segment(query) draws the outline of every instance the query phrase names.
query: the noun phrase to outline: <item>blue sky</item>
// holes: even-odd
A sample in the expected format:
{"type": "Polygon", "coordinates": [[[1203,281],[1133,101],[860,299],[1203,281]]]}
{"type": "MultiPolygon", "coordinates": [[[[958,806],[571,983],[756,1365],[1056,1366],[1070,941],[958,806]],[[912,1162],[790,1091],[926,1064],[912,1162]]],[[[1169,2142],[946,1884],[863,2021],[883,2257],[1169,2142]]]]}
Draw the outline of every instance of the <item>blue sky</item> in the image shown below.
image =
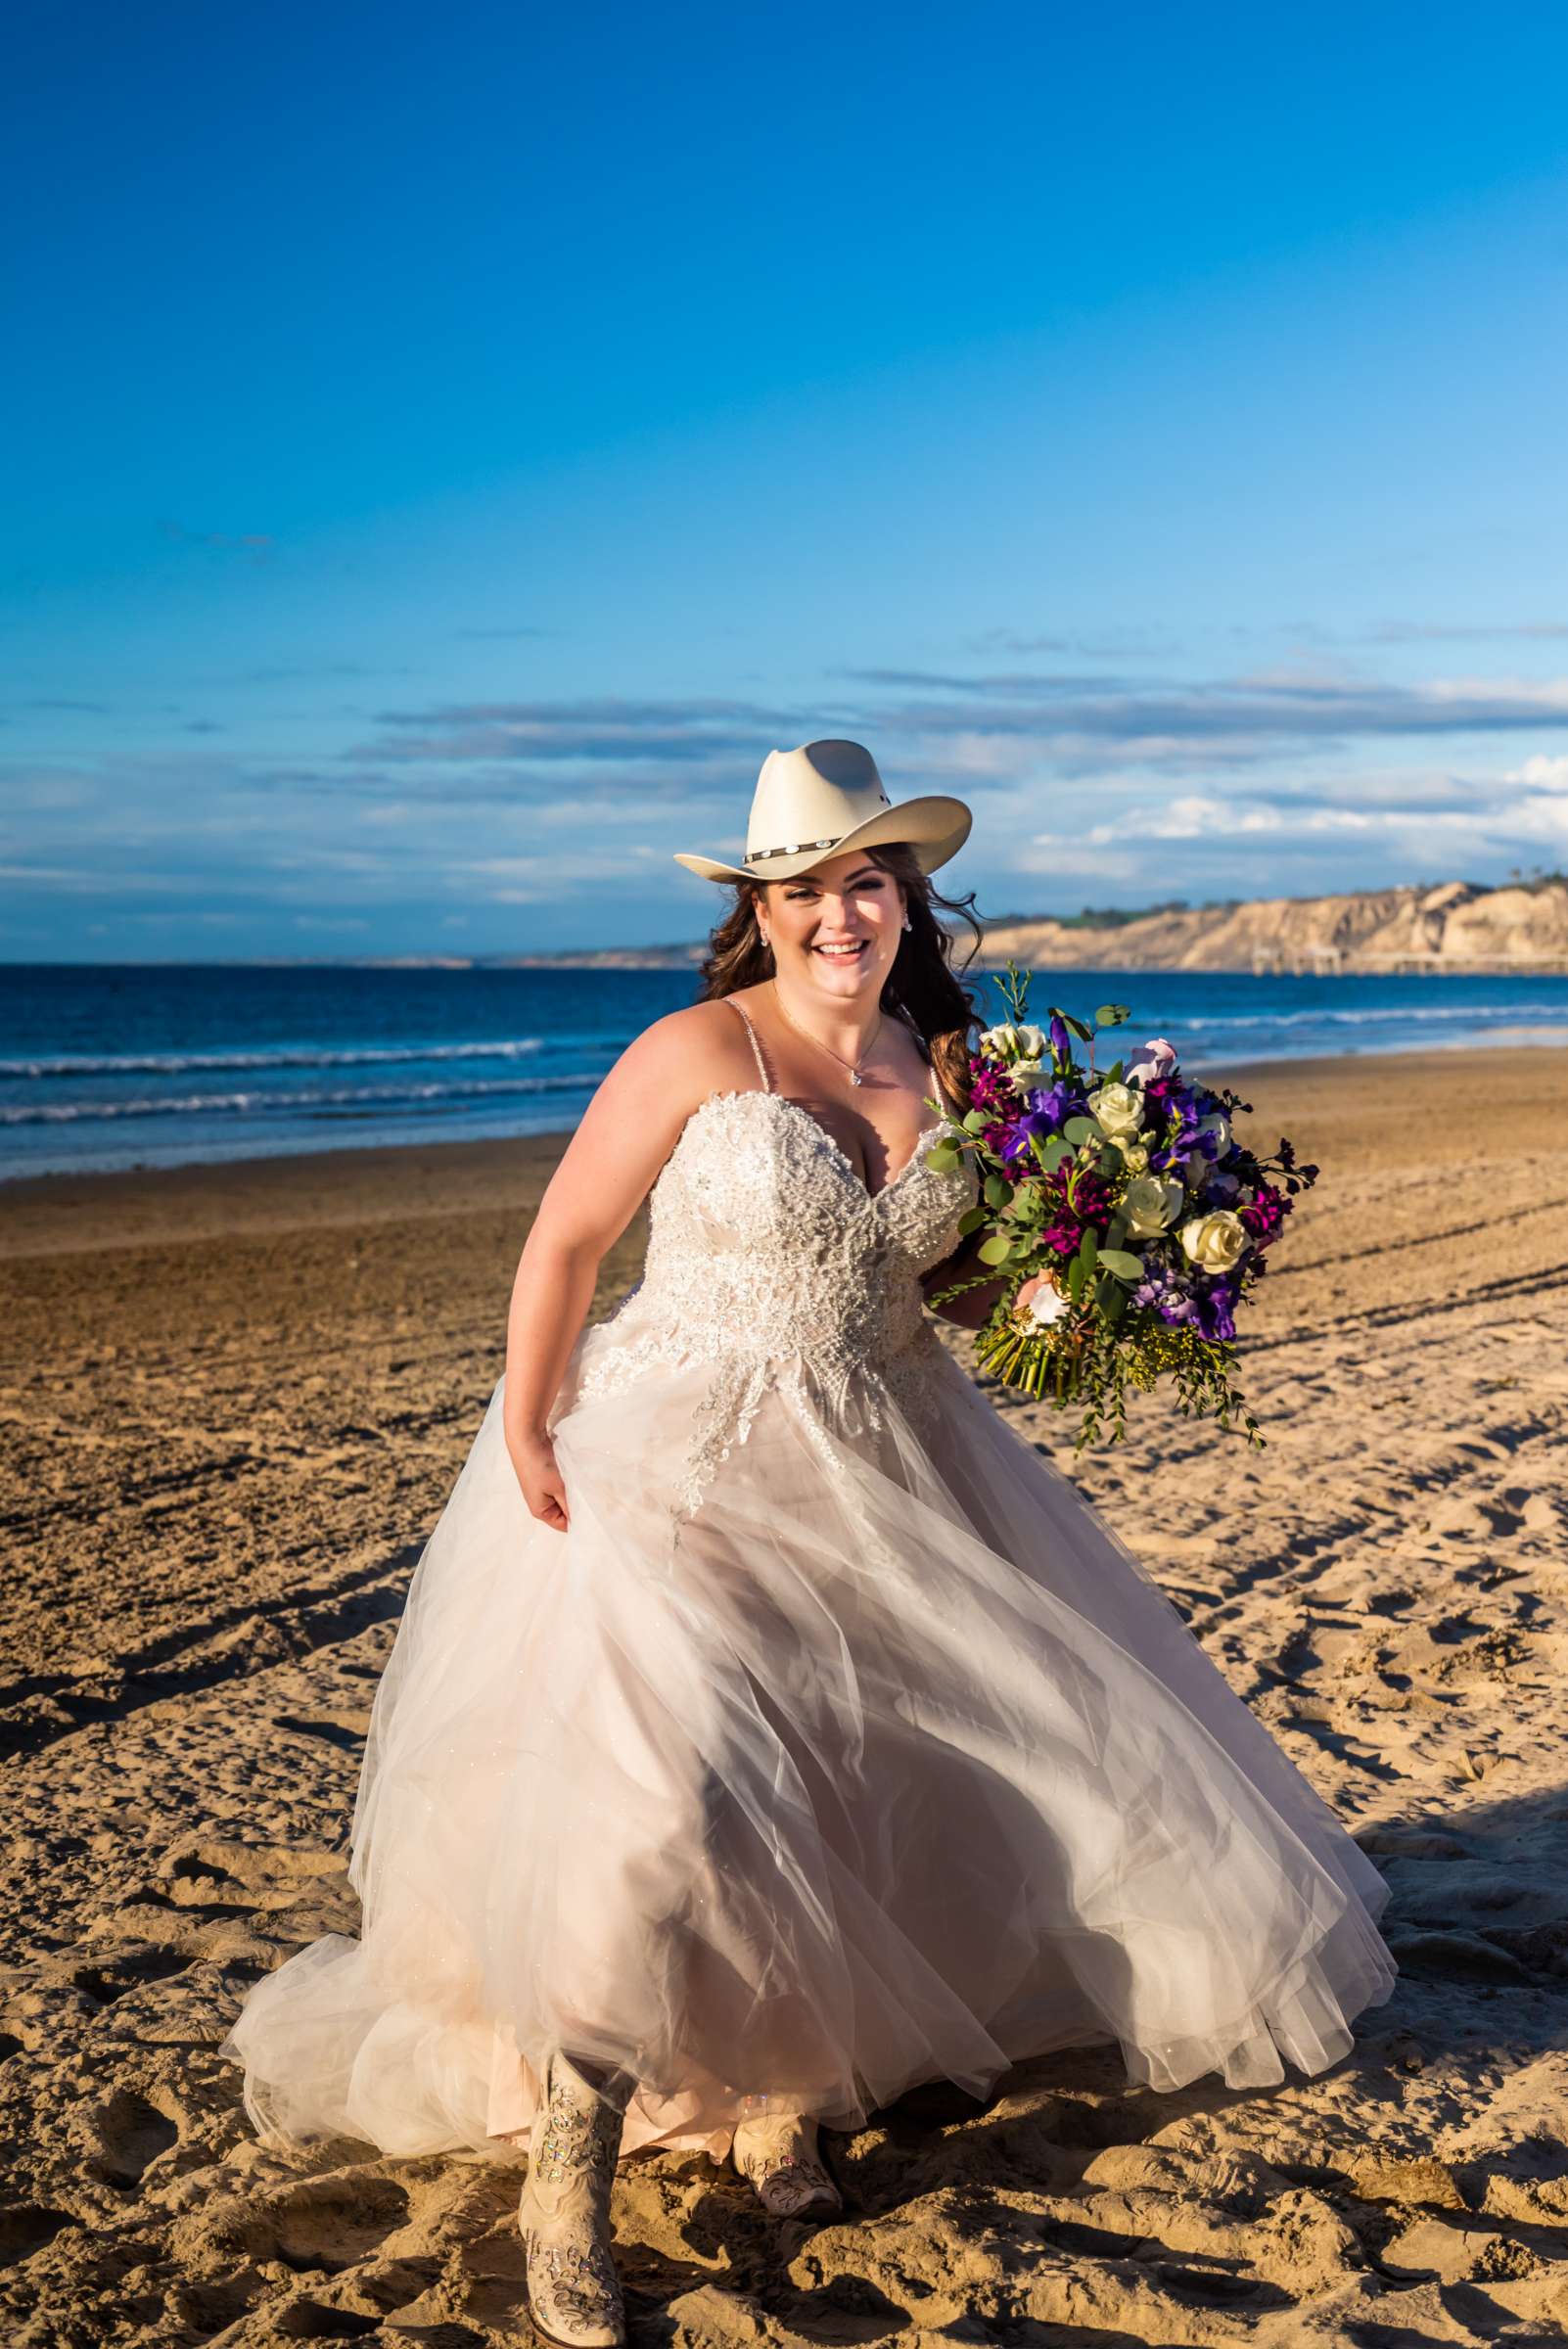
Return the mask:
{"type": "Polygon", "coordinates": [[[822,733],[867,741],[895,797],[956,789],[977,811],[973,841],[945,877],[992,912],[1311,891],[1568,866],[1568,18],[1552,7],[857,7],[710,8],[73,6],[68,0],[14,32],[0,148],[9,213],[0,598],[0,957],[117,959],[498,950],[694,937],[718,908],[671,852],[736,850],[762,755],[822,733]]]}

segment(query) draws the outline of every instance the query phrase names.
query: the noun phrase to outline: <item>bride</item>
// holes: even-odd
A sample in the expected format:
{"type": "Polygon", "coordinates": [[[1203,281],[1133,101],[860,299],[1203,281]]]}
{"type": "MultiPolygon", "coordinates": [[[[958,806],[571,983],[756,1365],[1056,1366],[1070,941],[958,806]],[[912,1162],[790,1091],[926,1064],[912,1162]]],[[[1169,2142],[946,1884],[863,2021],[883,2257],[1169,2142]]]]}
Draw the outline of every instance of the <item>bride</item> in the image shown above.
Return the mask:
{"type": "MultiPolygon", "coordinates": [[[[815,2131],[853,2128],[912,2084],[945,2077],[979,2096],[1014,2061],[1074,2044],[1118,2042],[1131,2081],[1169,2090],[1214,2070],[1232,2086],[1266,2085],[1342,2057],[1356,2013],[1388,1996],[1395,1969],[1375,1926],[1383,1883],[1079,1491],[998,1416],[937,1339],[924,1297],[952,1279],[974,1173],[929,1166],[930,1099],[962,1106],[972,1002],[953,973],[929,876],[963,845],[970,813],[948,797],[891,805],[865,749],[832,740],[768,754],[754,798],[744,865],[679,858],[735,893],[704,967],[705,1000],[653,1023],[606,1077],[562,1159],[521,1254],[503,1376],[418,1570],[376,1697],[349,1838],[363,1932],[316,1940],[253,1989],[227,2040],[254,2126],[274,2142],[346,2133],[394,2154],[530,2151],[521,2209],[530,2316],[545,2339],[582,2349],[625,2337],[607,2209],[619,2154],[657,2143],[729,2155],[770,2211],[829,2215],[841,2205],[815,2131]],[[609,1319],[583,1329],[601,1257],[649,1199],[645,1275],[609,1319]]],[[[994,1300],[985,1289],[955,1300],[946,1317],[975,1324],[994,1300]]]]}

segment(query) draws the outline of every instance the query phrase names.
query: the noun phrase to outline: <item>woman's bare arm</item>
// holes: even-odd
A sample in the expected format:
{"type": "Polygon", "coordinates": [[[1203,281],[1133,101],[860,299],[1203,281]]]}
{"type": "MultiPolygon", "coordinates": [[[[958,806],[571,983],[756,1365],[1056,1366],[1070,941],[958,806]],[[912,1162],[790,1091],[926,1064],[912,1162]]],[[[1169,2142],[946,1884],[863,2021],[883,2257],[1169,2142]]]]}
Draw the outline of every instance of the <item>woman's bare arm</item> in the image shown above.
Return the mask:
{"type": "Polygon", "coordinates": [[[547,1431],[548,1414],[593,1297],[600,1262],[638,1211],[691,1113],[723,1077],[733,1032],[745,1048],[734,1015],[702,1004],[658,1020],[628,1046],[599,1086],[549,1181],[520,1258],[509,1307],[503,1422],[506,1445],[531,1513],[562,1531],[568,1522],[566,1499],[547,1431]]]}
{"type": "Polygon", "coordinates": [[[984,1232],[969,1234],[949,1257],[919,1277],[933,1314],[963,1327],[976,1330],[983,1325],[1004,1289],[1005,1281],[1001,1277],[967,1291],[945,1304],[930,1304],[933,1293],[961,1280],[970,1279],[984,1269],[976,1253],[984,1232]]]}

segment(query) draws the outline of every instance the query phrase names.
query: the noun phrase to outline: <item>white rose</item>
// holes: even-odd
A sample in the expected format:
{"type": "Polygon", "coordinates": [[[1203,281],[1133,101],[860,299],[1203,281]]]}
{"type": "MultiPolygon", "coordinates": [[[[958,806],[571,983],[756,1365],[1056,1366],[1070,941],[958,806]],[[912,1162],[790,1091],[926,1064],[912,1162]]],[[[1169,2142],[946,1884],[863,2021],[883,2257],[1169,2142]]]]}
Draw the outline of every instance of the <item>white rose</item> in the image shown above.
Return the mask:
{"type": "Polygon", "coordinates": [[[1150,1154],[1148,1148],[1142,1143],[1125,1143],[1121,1144],[1125,1171],[1130,1175],[1142,1175],[1147,1170],[1150,1154]]]}
{"type": "Polygon", "coordinates": [[[992,1057],[1011,1059],[1019,1049],[1020,1032],[1014,1025],[1002,1024],[984,1031],[979,1039],[979,1048],[982,1053],[989,1053],[992,1057]]]}
{"type": "Polygon", "coordinates": [[[1250,1244],[1250,1237],[1237,1215],[1229,1209],[1220,1209],[1192,1219],[1181,1226],[1179,1236],[1187,1258],[1200,1268],[1213,1274],[1230,1270],[1250,1244]]]}
{"type": "Polygon", "coordinates": [[[1141,1237],[1154,1236],[1168,1229],[1183,1207],[1184,1195],[1180,1182],[1158,1176],[1142,1174],[1128,1184],[1119,1210],[1127,1221],[1130,1233],[1141,1237]]]}
{"type": "Polygon", "coordinates": [[[1038,1062],[1043,1061],[1047,1048],[1047,1039],[1043,1031],[1033,1025],[1027,1025],[1017,1029],[1018,1048],[1021,1054],[1030,1061],[1038,1062]]]}
{"type": "Polygon", "coordinates": [[[1048,1327],[1069,1312],[1069,1303],[1047,1277],[1031,1298],[1026,1309],[1027,1316],[1037,1325],[1048,1327]]]}
{"type": "Polygon", "coordinates": [[[1140,1097],[1125,1083],[1110,1081],[1088,1096],[1088,1108],[1104,1131],[1113,1136],[1135,1131],[1143,1122],[1144,1110],[1140,1097]]]}
{"type": "Polygon", "coordinates": [[[1025,1092],[1047,1085],[1050,1081],[1049,1075],[1038,1058],[1024,1060],[1014,1063],[1008,1073],[1010,1082],[1018,1091],[1025,1092]]]}

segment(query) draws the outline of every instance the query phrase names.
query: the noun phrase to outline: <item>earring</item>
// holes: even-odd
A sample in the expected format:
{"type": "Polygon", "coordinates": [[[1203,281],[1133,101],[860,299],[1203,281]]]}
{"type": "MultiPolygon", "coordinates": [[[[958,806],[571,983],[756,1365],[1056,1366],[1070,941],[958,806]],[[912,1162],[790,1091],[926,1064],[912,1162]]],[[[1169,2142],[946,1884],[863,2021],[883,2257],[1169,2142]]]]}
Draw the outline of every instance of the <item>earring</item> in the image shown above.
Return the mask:
{"type": "Polygon", "coordinates": [[[904,932],[910,932],[912,929],[912,923],[906,914],[901,925],[904,932]]]}

